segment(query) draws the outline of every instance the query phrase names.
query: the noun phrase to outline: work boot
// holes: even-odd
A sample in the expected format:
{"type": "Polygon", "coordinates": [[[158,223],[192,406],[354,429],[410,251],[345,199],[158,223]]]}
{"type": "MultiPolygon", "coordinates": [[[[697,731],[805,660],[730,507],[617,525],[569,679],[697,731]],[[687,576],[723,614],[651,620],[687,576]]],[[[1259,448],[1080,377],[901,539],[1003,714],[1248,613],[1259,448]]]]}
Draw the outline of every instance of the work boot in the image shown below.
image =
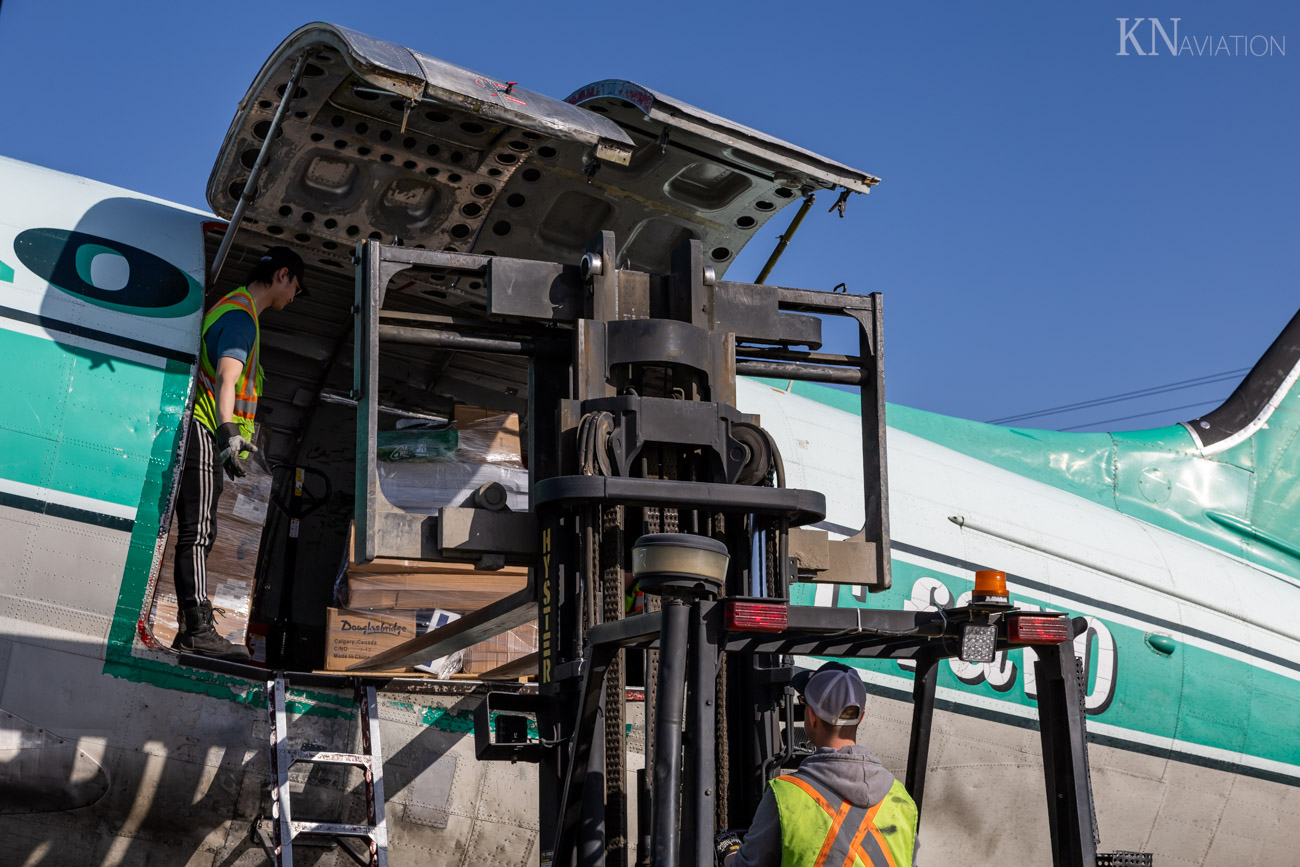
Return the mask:
{"type": "Polygon", "coordinates": [[[197,605],[183,609],[177,614],[180,629],[172,645],[173,649],[183,652],[235,662],[248,663],[250,659],[247,648],[229,642],[216,631],[212,603],[206,600],[197,605]]]}

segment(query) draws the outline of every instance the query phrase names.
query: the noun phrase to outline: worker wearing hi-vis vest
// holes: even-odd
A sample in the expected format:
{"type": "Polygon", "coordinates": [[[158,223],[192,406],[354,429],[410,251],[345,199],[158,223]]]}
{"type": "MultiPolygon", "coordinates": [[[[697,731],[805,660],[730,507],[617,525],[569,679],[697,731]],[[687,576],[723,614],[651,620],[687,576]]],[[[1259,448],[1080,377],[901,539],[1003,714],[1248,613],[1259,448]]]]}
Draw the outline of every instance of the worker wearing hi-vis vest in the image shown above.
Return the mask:
{"type": "Polygon", "coordinates": [[[803,700],[805,733],[817,750],[804,760],[796,772],[771,780],[743,841],[720,834],[717,842],[720,856],[739,845],[739,850],[725,859],[730,867],[914,867],[918,814],[913,800],[902,785],[867,750],[857,745],[856,736],[867,694],[858,672],[832,661],[815,672],[801,672],[793,682],[803,700]]]}
{"type": "Polygon", "coordinates": [[[247,474],[246,463],[255,447],[255,416],[261,385],[259,315],[268,308],[282,310],[304,289],[304,260],[287,247],[270,247],[253,266],[244,285],[223,297],[210,309],[203,320],[193,417],[176,503],[178,534],[173,565],[178,608],[179,632],[172,645],[175,650],[234,661],[249,661],[247,650],[226,640],[216,630],[212,604],[207,595],[206,562],[216,538],[216,508],[224,486],[223,472],[234,480],[247,474]]]}

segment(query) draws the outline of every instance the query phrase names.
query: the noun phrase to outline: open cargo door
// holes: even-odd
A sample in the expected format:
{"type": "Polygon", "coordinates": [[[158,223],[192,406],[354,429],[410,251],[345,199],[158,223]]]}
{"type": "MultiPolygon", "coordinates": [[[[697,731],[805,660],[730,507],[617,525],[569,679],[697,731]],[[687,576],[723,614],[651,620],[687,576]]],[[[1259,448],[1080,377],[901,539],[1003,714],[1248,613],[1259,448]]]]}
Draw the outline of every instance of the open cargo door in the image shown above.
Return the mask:
{"type": "MultiPolygon", "coordinates": [[[[267,135],[297,59],[306,54],[306,63],[240,229],[298,248],[305,258],[347,264],[355,243],[365,238],[423,248],[575,262],[597,230],[612,230],[622,240],[626,266],[655,271],[667,270],[669,252],[685,239],[700,239],[720,277],[746,242],[775,212],[802,194],[824,188],[867,192],[877,178],[626,81],[608,80],[589,85],[561,101],[335,25],[310,24],[293,33],[266,62],[239,106],[210,177],[206,196],[214,212],[229,219],[267,135]]],[[[459,288],[435,287],[449,303],[474,303],[459,288]]]]}
{"type": "MultiPolygon", "coordinates": [[[[222,281],[207,287],[210,301],[237,285],[248,265],[269,244],[295,247],[307,263],[316,292],[268,324],[266,422],[276,430],[278,458],[290,459],[322,391],[347,393],[351,377],[344,360],[351,324],[354,250],[361,239],[433,250],[577,263],[594,233],[609,229],[620,239],[620,266],[658,273],[670,270],[669,253],[685,240],[699,240],[719,278],[762,225],[784,206],[815,190],[866,192],[879,179],[629,82],[608,79],[579,89],[565,102],[339,26],[314,22],[295,31],[269,57],[238,106],[208,182],[207,199],[215,213],[230,220],[284,97],[290,98],[242,217],[222,281]],[[300,84],[287,95],[288,81],[301,58],[300,84]]],[[[520,359],[467,360],[463,354],[385,348],[382,401],[444,415],[453,399],[518,412],[527,370],[520,359]]],[[[483,284],[444,272],[413,271],[386,292],[385,311],[481,315],[485,308],[483,284]]]]}
{"type": "MultiPolygon", "coordinates": [[[[459,402],[522,415],[528,449],[529,359],[520,354],[476,352],[471,348],[377,341],[365,362],[376,371],[372,387],[354,388],[354,325],[354,256],[361,241],[398,255],[423,251],[547,261],[575,269],[594,235],[606,230],[619,239],[616,267],[661,274],[673,271],[672,253],[688,240],[701,243],[704,261],[719,278],[762,225],[786,205],[817,191],[866,192],[878,179],[628,82],[607,80],[579,89],[566,102],[338,26],[316,23],[296,30],[266,61],[238,106],[208,183],[208,204],[228,220],[242,207],[223,278],[207,288],[210,299],[234,287],[262,249],[276,243],[296,248],[308,265],[311,294],[262,325],[267,382],[258,419],[275,434],[272,460],[324,466],[338,482],[356,477],[362,492],[373,486],[349,472],[357,467],[340,411],[321,404],[361,402],[363,412],[390,413],[366,425],[371,439],[395,414],[448,420],[459,402]]],[[[443,322],[474,334],[499,324],[487,316],[486,280],[451,266],[400,269],[366,308],[376,328],[443,322]]],[[[552,337],[574,326],[557,320],[546,333],[552,337]]],[[[412,555],[384,548],[361,558],[412,555]]],[[[785,343],[817,348],[803,333],[785,343]]],[[[367,461],[375,453],[362,436],[367,461]]]]}

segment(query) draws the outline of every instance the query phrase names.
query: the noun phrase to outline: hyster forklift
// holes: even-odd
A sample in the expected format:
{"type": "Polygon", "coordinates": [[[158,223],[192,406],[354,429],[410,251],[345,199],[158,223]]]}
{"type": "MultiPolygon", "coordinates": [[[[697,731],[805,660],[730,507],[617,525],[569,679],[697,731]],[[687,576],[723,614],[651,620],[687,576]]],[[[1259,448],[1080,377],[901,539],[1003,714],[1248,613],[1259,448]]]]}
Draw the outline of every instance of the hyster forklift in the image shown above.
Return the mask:
{"type": "Polygon", "coordinates": [[[426,522],[366,504],[358,509],[358,557],[456,552],[500,563],[529,563],[535,576],[528,589],[355,666],[362,670],[443,654],[537,616],[540,630],[538,691],[490,692],[475,711],[476,753],[481,760],[537,763],[542,866],[629,867],[629,809],[638,815],[637,865],[711,867],[716,830],[746,826],[769,779],[795,768],[810,750],[796,741],[792,657],[889,658],[915,662],[914,710],[905,785],[921,809],[939,662],[955,656],[967,662],[991,662],[998,651],[1034,645],[1050,834],[1056,865],[1100,864],[1087,764],[1082,684],[1072,642],[1085,626],[1061,613],[1016,611],[1000,573],[980,573],[972,603],[963,607],[919,612],[791,605],[789,589],[801,579],[860,585],[876,592],[890,587],[881,298],[718,280],[697,240],[675,249],[669,274],[620,269],[617,239],[606,230],[595,235],[579,262],[548,262],[361,244],[356,315],[359,417],[357,490],[375,497],[375,360],[384,341],[528,356],[531,511],[511,513],[489,489],[470,507],[444,508],[423,537],[409,524],[426,522]],[[741,374],[851,384],[860,388],[866,525],[843,541],[811,527],[827,517],[823,493],[786,487],[781,455],[759,419],[735,408],[736,377],[741,374]],[[486,314],[478,319],[386,314],[381,305],[388,284],[424,268],[485,286],[486,314]],[[647,765],[629,793],[624,696],[629,670],[645,677],[647,765]],[[820,354],[822,316],[848,317],[859,326],[857,356],[820,354]],[[644,612],[628,613],[627,598],[643,593],[644,612]]]}
{"type": "MultiPolygon", "coordinates": [[[[989,663],[998,651],[1033,646],[1053,863],[1077,867],[1119,862],[1097,855],[1078,661],[1071,645],[1084,626],[1061,613],[1017,611],[995,573],[981,576],[970,604],[940,611],[793,606],[791,586],[811,580],[881,591],[891,587],[881,296],[767,286],[766,276],[820,191],[836,195],[833,211],[878,179],[625,81],[598,81],[561,102],[338,27],[311,24],[289,37],[263,69],[235,119],[208,195],[238,230],[222,237],[213,275],[233,248],[292,242],[347,280],[346,252],[354,250],[355,296],[347,329],[321,318],[338,351],[352,343],[351,394],[338,394],[332,356],[320,398],[356,406],[355,562],[387,557],[530,566],[525,589],[351,667],[357,677],[455,652],[536,618],[540,651],[484,677],[537,673],[537,687],[490,691],[475,710],[476,753],[481,760],[536,763],[542,867],[711,866],[716,830],[746,827],[770,778],[797,767],[808,751],[795,719],[794,658],[895,659],[915,665],[914,704],[905,786],[922,809],[939,663],[950,658],[989,663]],[[385,498],[376,456],[380,413],[434,391],[521,412],[527,434],[529,510],[511,510],[499,485],[486,484],[467,500],[424,515],[395,510],[385,498]],[[762,419],[736,408],[739,375],[855,386],[860,394],[863,526],[829,537],[825,494],[788,486],[782,456],[762,419]],[[801,198],[799,210],[755,284],[719,279],[739,249],[777,208],[801,198]],[[629,774],[627,685],[644,685],[646,770],[629,774]],[[857,330],[857,354],[821,353],[823,322],[843,319],[857,330]]],[[[277,419],[296,419],[301,400],[270,394],[277,419]]]]}

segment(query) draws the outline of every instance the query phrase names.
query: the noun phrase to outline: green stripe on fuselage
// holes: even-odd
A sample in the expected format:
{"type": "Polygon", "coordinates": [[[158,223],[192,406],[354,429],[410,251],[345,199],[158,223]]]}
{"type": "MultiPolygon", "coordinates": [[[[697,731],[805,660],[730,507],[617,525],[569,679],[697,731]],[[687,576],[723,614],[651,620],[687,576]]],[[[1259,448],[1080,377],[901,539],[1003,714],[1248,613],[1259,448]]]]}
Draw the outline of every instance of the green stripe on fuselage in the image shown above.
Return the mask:
{"type": "MultiPolygon", "coordinates": [[[[1300,767],[1300,731],[1294,721],[1300,718],[1300,681],[1177,639],[1173,655],[1160,654],[1146,643],[1146,631],[1100,618],[1114,641],[1116,660],[1113,696],[1104,710],[1088,719],[1149,736],[1168,738],[1300,767]]],[[[918,579],[927,577],[939,580],[955,598],[973,587],[973,582],[930,568],[896,559],[892,561],[893,588],[859,601],[848,586],[836,587],[836,606],[901,610],[918,579]]],[[[997,690],[986,681],[973,685],[959,681],[950,664],[940,664],[939,686],[1013,705],[1036,706],[1025,690],[1023,650],[1008,654],[1017,669],[1006,690],[997,690]]],[[[910,679],[913,675],[891,660],[850,660],[859,668],[910,679]]],[[[1080,615],[1096,614],[1016,593],[1013,600],[1080,615]]],[[[795,604],[812,604],[816,587],[802,583],[791,590],[795,604]]],[[[1098,667],[1089,670],[1089,691],[1096,696],[1098,667]]]]}
{"type": "Polygon", "coordinates": [[[56,340],[0,329],[0,356],[10,360],[14,370],[0,381],[0,403],[6,410],[0,417],[0,434],[5,444],[5,459],[0,475],[9,480],[119,505],[136,506],[148,469],[156,412],[163,389],[164,370],[82,348],[62,345],[56,340]]]}
{"type": "MultiPolygon", "coordinates": [[[[1300,500],[1292,495],[1300,448],[1291,451],[1300,412],[1285,401],[1268,425],[1244,442],[1217,455],[1202,456],[1183,425],[1128,432],[1066,432],[1001,426],[952,417],[889,403],[885,414],[889,426],[1021,476],[1076,495],[1174,533],[1295,578],[1300,578],[1300,539],[1294,538],[1300,500]]],[[[861,411],[858,394],[814,383],[759,379],[761,383],[854,415],[861,411]]]]}

